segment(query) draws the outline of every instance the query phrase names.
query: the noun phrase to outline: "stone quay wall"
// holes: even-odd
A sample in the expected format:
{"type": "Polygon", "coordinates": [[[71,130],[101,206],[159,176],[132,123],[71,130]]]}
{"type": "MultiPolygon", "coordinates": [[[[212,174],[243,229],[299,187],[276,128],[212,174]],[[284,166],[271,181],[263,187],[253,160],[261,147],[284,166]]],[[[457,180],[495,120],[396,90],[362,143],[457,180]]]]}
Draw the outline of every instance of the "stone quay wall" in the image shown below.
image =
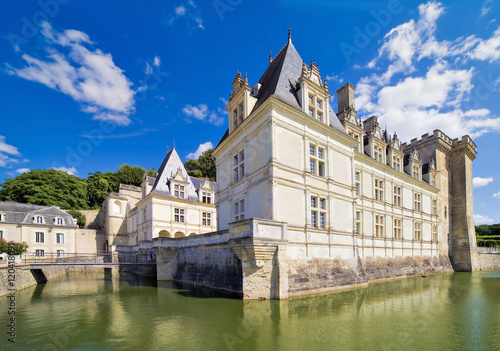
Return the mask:
{"type": "MultiPolygon", "coordinates": [[[[330,258],[311,255],[311,257],[296,257],[298,243],[287,241],[287,223],[258,219],[249,219],[232,223],[229,230],[181,238],[155,238],[152,243],[157,256],[157,280],[170,280],[239,293],[243,299],[284,299],[288,297],[365,285],[375,280],[450,272],[453,270],[448,256],[425,256],[376,258],[362,258],[358,256],[330,258]]],[[[325,250],[315,250],[320,253],[325,250]]]]}
{"type": "Polygon", "coordinates": [[[484,270],[500,269],[500,252],[496,251],[492,251],[488,252],[488,250],[479,250],[478,256],[479,264],[479,269],[484,270]]]}
{"type": "Polygon", "coordinates": [[[58,268],[45,268],[42,273],[37,270],[32,270],[29,265],[15,265],[12,271],[8,266],[4,266],[0,267],[0,297],[14,292],[8,289],[13,288],[19,290],[44,282],[48,280],[65,274],[66,270],[58,268]],[[13,286],[8,285],[10,280],[13,280],[13,286]]]}

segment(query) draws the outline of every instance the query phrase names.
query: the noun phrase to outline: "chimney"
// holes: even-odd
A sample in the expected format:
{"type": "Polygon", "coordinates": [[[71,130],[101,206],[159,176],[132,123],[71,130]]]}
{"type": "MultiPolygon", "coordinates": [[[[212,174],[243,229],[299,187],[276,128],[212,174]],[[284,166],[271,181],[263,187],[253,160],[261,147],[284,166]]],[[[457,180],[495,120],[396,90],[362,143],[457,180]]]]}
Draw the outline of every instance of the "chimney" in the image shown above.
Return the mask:
{"type": "Polygon", "coordinates": [[[355,87],[349,83],[346,83],[345,85],[338,90],[337,89],[338,105],[338,111],[339,113],[346,109],[353,108],[351,109],[355,110],[355,104],[354,93],[355,87]]]}

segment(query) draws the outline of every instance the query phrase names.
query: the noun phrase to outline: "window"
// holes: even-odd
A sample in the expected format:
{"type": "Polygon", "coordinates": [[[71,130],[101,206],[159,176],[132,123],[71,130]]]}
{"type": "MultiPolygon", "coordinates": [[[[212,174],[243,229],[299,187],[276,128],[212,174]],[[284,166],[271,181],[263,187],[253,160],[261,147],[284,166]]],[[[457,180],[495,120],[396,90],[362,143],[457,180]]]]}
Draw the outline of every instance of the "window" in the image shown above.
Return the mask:
{"type": "Polygon", "coordinates": [[[437,225],[433,225],[432,228],[432,240],[433,242],[437,242],[438,240],[438,234],[437,225]]]}
{"type": "Polygon", "coordinates": [[[375,179],[374,183],[375,193],[375,200],[379,201],[383,201],[384,199],[384,185],[383,180],[376,178],[375,179]]]}
{"type": "Polygon", "coordinates": [[[38,243],[43,243],[44,241],[44,233],[42,232],[36,232],[36,240],[34,240],[38,243]]]}
{"type": "Polygon", "coordinates": [[[185,212],[185,210],[184,209],[176,208],[174,210],[174,221],[180,223],[184,223],[185,221],[185,216],[184,218],[185,212]]]}
{"type": "Polygon", "coordinates": [[[242,102],[239,106],[238,111],[239,109],[238,114],[238,122],[240,125],[243,121],[243,104],[242,102]]]}
{"type": "Polygon", "coordinates": [[[60,233],[57,233],[56,236],[56,243],[60,244],[64,244],[64,234],[60,233]]]}
{"type": "Polygon", "coordinates": [[[62,218],[58,217],[57,219],[56,217],[56,224],[59,225],[63,225],[64,223],[62,218]]]}
{"type": "Polygon", "coordinates": [[[421,241],[421,222],[415,222],[414,225],[414,240],[417,241],[421,241]]]}
{"type": "Polygon", "coordinates": [[[0,231],[0,239],[3,239],[4,238],[3,233],[3,231],[0,231]]]}
{"type": "Polygon", "coordinates": [[[313,196],[311,196],[311,226],[315,228],[324,229],[326,228],[326,199],[313,196]]]}
{"type": "Polygon", "coordinates": [[[351,132],[347,133],[354,139],[358,142],[358,143],[354,148],[355,151],[359,151],[359,136],[358,135],[351,132]]]}
{"type": "Polygon", "coordinates": [[[238,108],[234,109],[233,114],[233,121],[234,127],[235,129],[238,125],[238,113],[237,109],[238,108]]]}
{"type": "Polygon", "coordinates": [[[413,173],[413,177],[416,179],[420,179],[420,175],[419,166],[417,165],[413,165],[412,168],[413,173]]]}
{"type": "Polygon", "coordinates": [[[64,250],[59,250],[55,251],[57,252],[57,258],[60,258],[64,256],[64,250]]]}
{"type": "Polygon", "coordinates": [[[243,150],[234,156],[234,182],[237,182],[243,178],[245,173],[244,162],[244,152],[243,150]]]}
{"type": "Polygon", "coordinates": [[[36,249],[35,252],[35,256],[38,257],[44,257],[44,250],[42,249],[36,249]]]}
{"type": "Polygon", "coordinates": [[[383,160],[382,156],[383,156],[382,152],[382,148],[378,146],[374,146],[374,159],[379,161],[382,162],[383,160]]]}
{"type": "Polygon", "coordinates": [[[323,148],[319,147],[315,146],[317,145],[310,144],[309,147],[309,161],[310,173],[318,175],[324,178],[325,174],[325,161],[324,163],[325,156],[325,152],[323,148]]]}
{"type": "Polygon", "coordinates": [[[211,193],[209,192],[202,192],[202,201],[203,203],[207,203],[210,204],[211,202],[211,193]]]}
{"type": "Polygon", "coordinates": [[[401,187],[396,185],[394,185],[393,189],[393,193],[394,203],[393,201],[394,206],[401,207],[402,202],[401,199],[401,187]]]}
{"type": "Polygon", "coordinates": [[[375,215],[375,236],[378,237],[384,237],[384,216],[382,215],[377,215],[379,214],[375,215]]]}
{"type": "Polygon", "coordinates": [[[243,122],[243,103],[241,103],[238,107],[233,110],[233,123],[235,129],[237,126],[243,122]]]}
{"type": "Polygon", "coordinates": [[[358,196],[360,195],[361,175],[360,171],[355,171],[354,182],[355,191],[355,195],[358,196]]]}
{"type": "Polygon", "coordinates": [[[244,200],[241,200],[235,203],[234,204],[234,215],[235,221],[243,220],[245,217],[244,213],[245,211],[245,205],[244,200]]]}
{"type": "Polygon", "coordinates": [[[175,184],[174,187],[174,196],[181,199],[184,199],[185,191],[185,186],[177,184],[175,184]]]}
{"type": "Polygon", "coordinates": [[[393,155],[393,168],[399,171],[401,170],[401,158],[399,156],[393,155]]]}
{"type": "Polygon", "coordinates": [[[43,217],[41,216],[36,216],[35,218],[35,222],[38,224],[43,224],[43,217]]]}
{"type": "Polygon", "coordinates": [[[317,99],[317,105],[316,103],[317,109],[321,110],[323,109],[322,107],[323,103],[322,105],[322,101],[321,99],[317,99]]]}
{"type": "Polygon", "coordinates": [[[308,111],[309,116],[314,117],[314,108],[312,108],[310,107],[308,111]]]}
{"type": "Polygon", "coordinates": [[[355,216],[355,233],[359,234],[361,229],[361,213],[360,211],[356,211],[355,216]]]}
{"type": "Polygon", "coordinates": [[[202,225],[210,226],[211,224],[211,213],[202,212],[202,225]]]}
{"type": "Polygon", "coordinates": [[[432,202],[432,215],[436,215],[438,214],[437,209],[437,199],[433,199],[432,202]]]}
{"type": "Polygon", "coordinates": [[[4,221],[5,217],[4,219],[4,214],[2,213],[0,213],[0,222],[4,221]]]}
{"type": "Polygon", "coordinates": [[[401,228],[402,220],[398,218],[395,218],[394,221],[394,239],[401,239],[401,232],[402,232],[401,228]]]}
{"type": "Polygon", "coordinates": [[[308,113],[311,117],[315,118],[320,121],[323,121],[323,111],[322,113],[323,107],[323,100],[314,96],[309,94],[308,97],[308,102],[309,104],[307,108],[308,113]]]}
{"type": "Polygon", "coordinates": [[[421,194],[419,193],[414,193],[414,210],[420,212],[421,210],[421,194]]]}
{"type": "Polygon", "coordinates": [[[447,219],[448,217],[448,213],[447,206],[444,206],[444,218],[447,219]]]}
{"type": "Polygon", "coordinates": [[[323,114],[321,112],[317,112],[316,116],[317,120],[322,121],[323,121],[323,114]]]}
{"type": "Polygon", "coordinates": [[[310,95],[308,95],[308,98],[309,104],[314,104],[314,97],[310,95]]]}

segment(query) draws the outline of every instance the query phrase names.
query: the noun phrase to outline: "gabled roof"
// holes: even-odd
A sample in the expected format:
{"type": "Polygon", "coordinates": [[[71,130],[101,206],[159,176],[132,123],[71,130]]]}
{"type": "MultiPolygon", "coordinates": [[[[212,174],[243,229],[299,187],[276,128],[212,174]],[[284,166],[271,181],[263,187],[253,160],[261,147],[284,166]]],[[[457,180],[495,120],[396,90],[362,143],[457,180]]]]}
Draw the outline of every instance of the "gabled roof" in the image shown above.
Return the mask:
{"type": "Polygon", "coordinates": [[[47,206],[27,204],[8,201],[6,202],[0,202],[0,212],[5,213],[5,222],[1,223],[33,224],[32,218],[36,215],[40,215],[44,217],[45,221],[44,226],[49,225],[54,225],[55,218],[60,217],[65,220],[65,226],[72,227],[77,227],[73,220],[72,216],[68,215],[65,211],[61,210],[54,206],[47,206]]]}
{"type": "Polygon", "coordinates": [[[189,177],[179,156],[174,147],[171,151],[168,152],[159,169],[157,173],[157,176],[154,184],[151,193],[159,194],[167,196],[173,196],[170,192],[170,178],[175,175],[178,171],[180,169],[183,177],[188,181],[187,189],[188,199],[194,201],[198,201],[198,197],[196,193],[196,190],[192,182],[190,177],[189,177]]]}
{"type": "Polygon", "coordinates": [[[295,108],[301,109],[295,92],[297,82],[301,74],[302,65],[303,61],[290,40],[286,45],[271,62],[259,81],[261,85],[258,92],[257,99],[254,110],[271,96],[273,96],[295,108]]]}

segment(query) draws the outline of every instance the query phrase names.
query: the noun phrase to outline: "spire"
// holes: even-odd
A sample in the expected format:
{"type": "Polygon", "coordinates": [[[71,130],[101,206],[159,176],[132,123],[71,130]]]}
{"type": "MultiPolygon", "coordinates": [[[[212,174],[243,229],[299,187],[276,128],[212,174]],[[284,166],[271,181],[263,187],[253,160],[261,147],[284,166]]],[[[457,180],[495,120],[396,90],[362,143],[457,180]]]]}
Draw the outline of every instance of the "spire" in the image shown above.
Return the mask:
{"type": "Polygon", "coordinates": [[[328,89],[328,85],[326,75],[324,78],[324,87],[327,91],[328,89]]]}
{"type": "Polygon", "coordinates": [[[291,31],[292,30],[288,29],[288,41],[290,44],[291,40],[291,31]]]}
{"type": "Polygon", "coordinates": [[[175,140],[173,140],[173,149],[175,149],[175,140]]]}
{"type": "Polygon", "coordinates": [[[273,59],[272,58],[272,53],[270,50],[269,55],[269,63],[271,63],[273,59]]]}
{"type": "Polygon", "coordinates": [[[244,83],[245,82],[247,84],[248,84],[248,80],[247,73],[245,73],[244,83]]]}

